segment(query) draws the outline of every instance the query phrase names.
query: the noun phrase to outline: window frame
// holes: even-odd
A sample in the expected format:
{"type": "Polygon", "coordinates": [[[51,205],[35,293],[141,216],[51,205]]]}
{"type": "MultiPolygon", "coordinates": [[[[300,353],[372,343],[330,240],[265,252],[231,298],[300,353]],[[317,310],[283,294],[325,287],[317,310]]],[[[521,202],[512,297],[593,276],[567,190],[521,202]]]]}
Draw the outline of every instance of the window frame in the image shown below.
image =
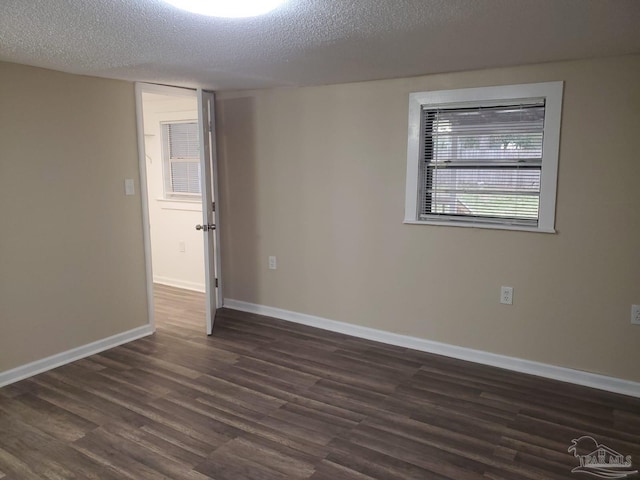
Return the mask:
{"type": "MultiPolygon", "coordinates": [[[[171,162],[182,163],[193,163],[197,158],[198,169],[200,170],[200,165],[201,161],[200,156],[193,160],[189,159],[170,159],[169,137],[165,133],[165,125],[184,124],[195,124],[199,136],[198,119],[182,119],[180,120],[168,120],[160,122],[160,130],[162,150],[163,170],[163,190],[164,200],[180,202],[199,203],[202,201],[202,193],[190,193],[174,192],[171,180],[171,162]]],[[[200,172],[198,185],[201,185],[201,178],[202,172],[200,172]]]]}
{"type": "Polygon", "coordinates": [[[555,216],[563,86],[563,81],[537,83],[421,92],[410,93],[409,100],[407,162],[404,224],[438,225],[555,233],[555,216]],[[420,186],[420,171],[422,135],[422,108],[453,108],[507,105],[541,99],[545,100],[545,116],[543,134],[542,162],[540,184],[539,209],[537,226],[529,226],[499,222],[494,223],[483,219],[420,219],[419,206],[422,193],[420,186]]]}

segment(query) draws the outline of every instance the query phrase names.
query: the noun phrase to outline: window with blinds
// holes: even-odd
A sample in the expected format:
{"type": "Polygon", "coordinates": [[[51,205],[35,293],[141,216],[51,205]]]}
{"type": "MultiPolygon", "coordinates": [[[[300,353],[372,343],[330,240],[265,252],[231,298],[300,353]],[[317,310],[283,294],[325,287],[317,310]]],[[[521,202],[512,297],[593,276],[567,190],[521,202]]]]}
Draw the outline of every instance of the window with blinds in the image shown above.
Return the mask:
{"type": "Polygon", "coordinates": [[[538,221],[545,110],[544,99],[535,103],[465,108],[424,108],[422,113],[423,137],[423,157],[421,163],[421,192],[420,218],[436,217],[457,220],[472,219],[473,221],[496,222],[536,226],[538,221]]]}
{"type": "Polygon", "coordinates": [[[554,232],[557,171],[563,82],[544,83],[415,93],[410,94],[405,223],[417,223],[554,232]]]}
{"type": "Polygon", "coordinates": [[[165,197],[172,198],[197,199],[201,194],[199,141],[197,121],[162,123],[162,131],[164,148],[165,172],[165,197]]]}

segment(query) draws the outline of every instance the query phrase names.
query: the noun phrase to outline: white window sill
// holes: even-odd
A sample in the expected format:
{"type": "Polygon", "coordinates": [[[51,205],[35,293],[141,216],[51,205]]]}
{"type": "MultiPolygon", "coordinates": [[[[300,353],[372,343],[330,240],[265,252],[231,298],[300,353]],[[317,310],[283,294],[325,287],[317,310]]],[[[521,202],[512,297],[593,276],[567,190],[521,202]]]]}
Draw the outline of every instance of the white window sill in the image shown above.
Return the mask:
{"type": "Polygon", "coordinates": [[[160,209],[202,212],[202,205],[201,200],[181,200],[171,199],[159,198],[155,200],[160,204],[160,209]]]}
{"type": "Polygon", "coordinates": [[[404,220],[403,224],[420,225],[428,225],[441,226],[456,227],[477,228],[502,230],[523,231],[537,233],[549,233],[553,234],[557,233],[555,229],[550,229],[538,227],[531,227],[515,225],[501,224],[476,223],[468,222],[459,222],[441,221],[441,222],[430,220],[427,221],[423,220],[404,220]]]}

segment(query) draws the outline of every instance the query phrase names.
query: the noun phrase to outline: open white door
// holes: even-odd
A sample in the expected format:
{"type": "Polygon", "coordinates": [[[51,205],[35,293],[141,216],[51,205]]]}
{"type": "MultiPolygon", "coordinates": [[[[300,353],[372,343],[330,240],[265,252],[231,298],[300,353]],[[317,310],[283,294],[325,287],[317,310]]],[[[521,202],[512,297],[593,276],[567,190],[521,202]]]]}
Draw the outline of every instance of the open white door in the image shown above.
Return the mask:
{"type": "Polygon", "coordinates": [[[206,292],[205,299],[206,307],[206,334],[212,335],[216,311],[218,308],[222,307],[219,268],[219,256],[217,259],[219,232],[217,225],[216,199],[218,190],[217,185],[217,170],[216,159],[214,93],[197,89],[199,115],[201,178],[201,183],[203,223],[195,228],[203,231],[204,239],[205,278],[206,292]]]}
{"type": "MultiPolygon", "coordinates": [[[[204,273],[206,321],[206,334],[212,334],[216,310],[223,306],[220,237],[219,203],[218,198],[214,98],[213,92],[141,83],[136,83],[136,99],[140,177],[140,187],[144,228],[143,232],[147,282],[147,296],[149,311],[149,325],[155,329],[154,311],[154,278],[152,264],[150,207],[150,200],[154,202],[164,195],[164,191],[151,197],[149,193],[148,167],[153,161],[146,150],[147,135],[145,131],[143,104],[143,95],[167,98],[154,100],[162,102],[171,97],[197,97],[197,114],[192,103],[188,107],[188,118],[180,117],[180,120],[189,120],[190,124],[194,118],[198,117],[198,136],[200,155],[200,173],[202,204],[202,224],[195,227],[202,232],[204,249],[204,273]]],[[[166,178],[159,178],[167,174],[166,169],[152,181],[164,182],[166,178]]],[[[160,139],[157,150],[161,150],[160,139]]],[[[187,111],[182,106],[180,112],[187,111]]],[[[150,133],[149,137],[157,136],[150,133]]],[[[172,109],[174,104],[168,104],[172,109]]],[[[153,122],[158,120],[153,116],[153,122]]],[[[161,154],[157,153],[159,159],[161,154]]]]}

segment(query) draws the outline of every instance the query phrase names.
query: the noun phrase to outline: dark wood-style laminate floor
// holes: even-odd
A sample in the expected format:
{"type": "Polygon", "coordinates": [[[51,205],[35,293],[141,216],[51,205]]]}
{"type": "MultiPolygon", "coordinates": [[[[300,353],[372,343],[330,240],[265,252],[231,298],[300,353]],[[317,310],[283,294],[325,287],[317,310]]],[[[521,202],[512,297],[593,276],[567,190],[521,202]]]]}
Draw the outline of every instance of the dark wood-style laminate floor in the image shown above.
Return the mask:
{"type": "Polygon", "coordinates": [[[157,334],[0,389],[0,479],[197,479],[240,480],[304,479],[325,480],[411,479],[498,480],[593,478],[570,470],[579,463],[567,450],[572,439],[586,435],[632,458],[640,468],[640,400],[340,335],[254,315],[225,310],[219,313],[213,338],[204,336],[203,295],[157,286],[157,334]]]}

